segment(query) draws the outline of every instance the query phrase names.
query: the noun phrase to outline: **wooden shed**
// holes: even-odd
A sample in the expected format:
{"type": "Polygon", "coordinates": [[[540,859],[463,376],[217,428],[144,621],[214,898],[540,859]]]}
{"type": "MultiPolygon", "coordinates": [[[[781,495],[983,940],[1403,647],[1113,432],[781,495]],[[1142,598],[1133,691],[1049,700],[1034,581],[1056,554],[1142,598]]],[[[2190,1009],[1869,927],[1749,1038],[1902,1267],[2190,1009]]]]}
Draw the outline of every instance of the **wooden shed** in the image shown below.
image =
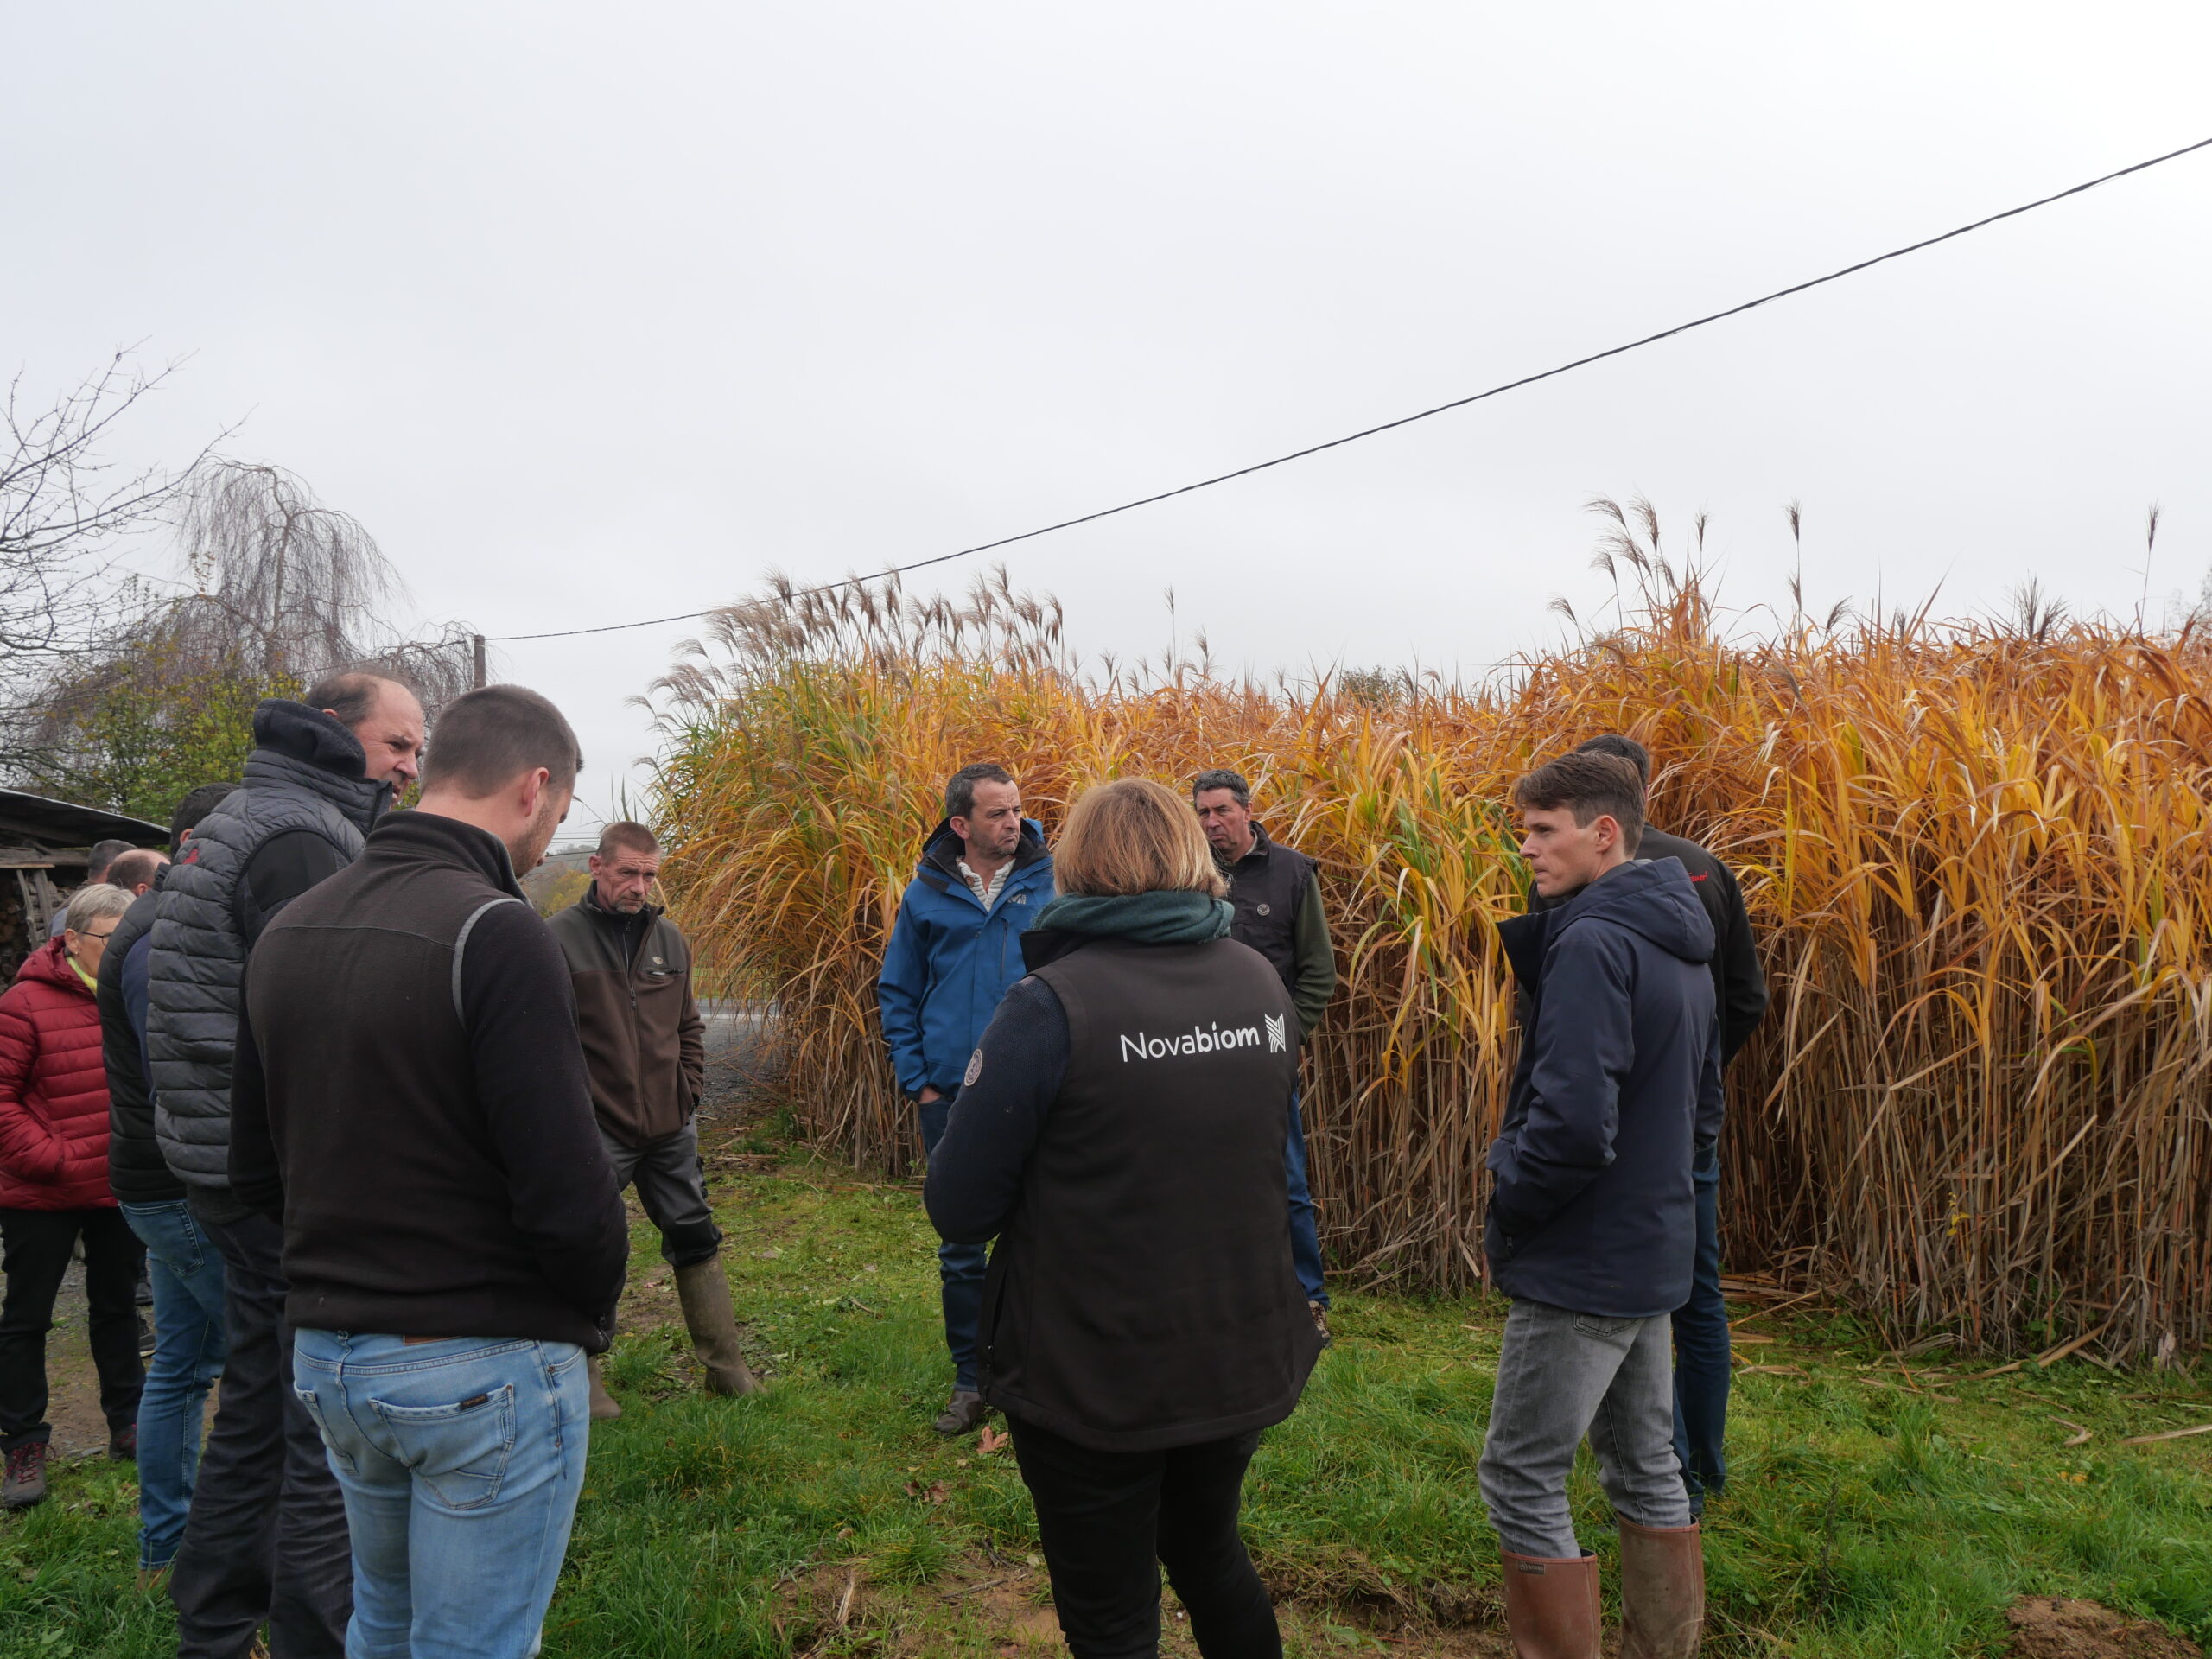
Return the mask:
{"type": "Polygon", "coordinates": [[[53,915],[85,879],[92,844],[107,839],[127,841],[136,846],[166,849],[169,836],[165,826],[116,813],[17,791],[0,790],[0,988],[10,982],[24,957],[46,939],[53,915]]]}

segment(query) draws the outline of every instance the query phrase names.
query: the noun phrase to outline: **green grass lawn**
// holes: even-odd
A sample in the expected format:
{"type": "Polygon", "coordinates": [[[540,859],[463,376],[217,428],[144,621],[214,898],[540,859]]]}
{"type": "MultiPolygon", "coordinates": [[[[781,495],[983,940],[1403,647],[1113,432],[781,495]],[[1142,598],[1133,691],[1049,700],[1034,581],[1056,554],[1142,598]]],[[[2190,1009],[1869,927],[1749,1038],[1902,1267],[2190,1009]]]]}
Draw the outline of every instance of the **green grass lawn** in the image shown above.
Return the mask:
{"type": "MultiPolygon", "coordinates": [[[[1027,1503],[1008,1452],[939,1440],[927,1427],[950,1382],[937,1325],[932,1236],[912,1187],[872,1185],[743,1131],[709,1157],[738,1305],[772,1390],[741,1402],[702,1396],[651,1230],[639,1226],[625,1327],[607,1370],[626,1415],[594,1429],[588,1481],[545,1639],[548,1656],[953,1655],[1020,1653],[1055,1639],[1027,1503]]],[[[2212,1638],[2212,1436],[2124,1446],[2122,1438],[2212,1421],[2202,1371],[2115,1376],[2080,1360],[1967,1382],[1978,1363],[1929,1355],[1907,1374],[1849,1318],[1796,1312],[1751,1319],[1743,1359],[1783,1370],[1739,1376],[1732,1434],[1734,1481],[1707,1516],[1713,1652],[1910,1656],[2003,1652],[2005,1605],[2023,1592],[2084,1597],[2212,1638]]],[[[1474,1483],[1503,1311],[1497,1301],[1343,1294],[1334,1319],[1338,1335],[1294,1418],[1267,1437],[1248,1486],[1247,1536],[1281,1599],[1294,1655],[1497,1653],[1496,1548],[1474,1483]]],[[[127,1467],[92,1460],[59,1465],[48,1503],[0,1524],[0,1656],[151,1657],[174,1650],[168,1604],[135,1594],[135,1491],[127,1467]]],[[[1585,1543],[1611,1557],[1605,1506],[1586,1465],[1573,1491],[1585,1543]]]]}

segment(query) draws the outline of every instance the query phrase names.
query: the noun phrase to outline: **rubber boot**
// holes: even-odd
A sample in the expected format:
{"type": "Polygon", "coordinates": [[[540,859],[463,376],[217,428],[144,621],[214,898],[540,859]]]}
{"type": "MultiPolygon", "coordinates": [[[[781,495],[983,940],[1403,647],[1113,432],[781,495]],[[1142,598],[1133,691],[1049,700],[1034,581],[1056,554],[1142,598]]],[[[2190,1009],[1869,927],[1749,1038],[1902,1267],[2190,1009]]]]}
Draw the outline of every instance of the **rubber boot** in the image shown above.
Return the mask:
{"type": "Polygon", "coordinates": [[[686,1327],[693,1341],[696,1354],[705,1368],[707,1391],[720,1395],[742,1395],[758,1392],[761,1386],[747,1368],[740,1344],[728,1281],[717,1256],[674,1270],[686,1327]]]}
{"type": "Polygon", "coordinates": [[[588,1373],[589,1387],[588,1418],[594,1421],[613,1420],[622,1415],[622,1408],[606,1389],[603,1381],[601,1355],[592,1355],[588,1359],[588,1373]]]}
{"type": "Polygon", "coordinates": [[[1599,1659],[1601,1627],[1598,1560],[1586,1554],[1579,1558],[1539,1558],[1507,1553],[1502,1556],[1507,1625],[1516,1659],[1599,1659]]]}
{"type": "Polygon", "coordinates": [[[1622,1659],[1689,1659],[1699,1651],[1706,1605],[1700,1529],[1696,1526],[1653,1529],[1618,1517],[1623,1621],[1622,1659]]]}

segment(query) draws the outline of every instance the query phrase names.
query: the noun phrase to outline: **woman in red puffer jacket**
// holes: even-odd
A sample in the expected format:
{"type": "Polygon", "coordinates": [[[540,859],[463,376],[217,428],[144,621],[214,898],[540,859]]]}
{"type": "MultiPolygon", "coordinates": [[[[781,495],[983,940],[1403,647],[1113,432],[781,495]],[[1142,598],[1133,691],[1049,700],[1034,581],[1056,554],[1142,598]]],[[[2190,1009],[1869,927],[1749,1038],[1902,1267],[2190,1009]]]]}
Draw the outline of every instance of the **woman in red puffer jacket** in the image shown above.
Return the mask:
{"type": "Polygon", "coordinates": [[[106,1181],[109,1107],[94,983],[105,941],[131,899],[121,888],[102,885],[80,889],[69,904],[64,933],[32,953],[0,1001],[0,1241],[4,1243],[5,1295],[0,1305],[0,1507],[24,1508],[46,1496],[44,1469],[48,1440],[45,1345],[56,1297],[78,1239],[83,1238],[91,1338],[112,1457],[134,1456],[136,1413],[143,1378],[137,1341],[134,1291],[144,1249],[122,1217],[106,1181]]]}

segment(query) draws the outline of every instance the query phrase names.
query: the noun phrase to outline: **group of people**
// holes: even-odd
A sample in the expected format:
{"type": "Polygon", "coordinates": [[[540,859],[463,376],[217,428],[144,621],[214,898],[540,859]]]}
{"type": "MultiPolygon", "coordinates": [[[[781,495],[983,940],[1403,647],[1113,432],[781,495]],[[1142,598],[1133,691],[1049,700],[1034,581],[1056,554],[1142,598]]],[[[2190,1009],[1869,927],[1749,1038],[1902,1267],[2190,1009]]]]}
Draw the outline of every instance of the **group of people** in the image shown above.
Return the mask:
{"type": "MultiPolygon", "coordinates": [[[[80,1245],[110,1453],[139,1465],[142,1588],[167,1588],[185,1656],[303,1656],[495,1659],[535,1653],[581,1491],[590,1421],[620,1414],[599,1374],[629,1255],[625,1185],[656,1226],[710,1391],[752,1392],[696,1141],[706,1058],[687,942],[651,899],[661,850],[644,825],[607,826],[580,900],[547,923],[521,892],[568,810],[582,760],[569,722],[537,693],[497,685],[457,698],[430,731],[404,686],[353,673],[261,706],[243,779],[194,790],[175,810],[170,855],[124,849],[81,888],[0,1001],[0,1443],[10,1509],[47,1496],[46,1336],[69,1259],[80,1245]],[[143,1374],[134,1302],[149,1265],[156,1342],[143,1374]]],[[[952,1386],[935,1429],[959,1436],[1001,1411],[1033,1503],[1062,1630],[1078,1659],[1155,1654],[1163,1564],[1208,1659],[1269,1659],[1281,1649],[1273,1607],[1237,1532],[1243,1479],[1262,1431],[1291,1414],[1331,1332],[1300,1110],[1300,1059],[1336,989],[1336,963],[1316,861],[1267,833],[1242,775],[1202,772],[1186,796],[1135,778],[1084,791],[1050,848],[1009,771],[985,763],[957,772],[899,911],[880,982],[882,1033],[925,1147],[952,1386]]],[[[1499,930],[1520,990],[1521,1053],[1489,1166],[1488,1276],[1510,1299],[1478,1484],[1503,1545],[1508,1629],[1522,1659],[1595,1659],[1600,1643],[1598,1567],[1573,1529],[1566,1480],[1586,1437],[1618,1522],[1624,1656],[1687,1659],[1702,1625],[1701,1510],[1724,1483],[1728,1342],[1717,1243],[1722,1071],[1765,1006],[1741,893],[1707,853],[1645,825],[1649,756],[1610,734],[1535,768],[1516,785],[1530,906],[1499,930]]]]}
{"type": "Polygon", "coordinates": [[[598,1377],[629,1255],[621,1187],[633,1183],[671,1269],[709,1392],[752,1392],[696,1139],[706,1053],[687,943],[651,898],[661,851],[645,825],[607,825],[580,900],[546,922],[524,901],[518,878],[540,862],[569,804],[581,759],[570,726],[547,699],[516,686],[480,689],[446,706],[429,739],[417,699],[391,680],[346,673],[258,709],[242,779],[195,789],[175,810],[170,854],[126,850],[70,898],[54,938],[30,955],[0,1003],[0,1216],[7,1291],[0,1320],[0,1503],[20,1510],[48,1496],[46,1337],[72,1250],[80,1243],[110,1455],[138,1465],[141,1590],[165,1590],[175,1607],[181,1656],[517,1657],[534,1652],[580,1492],[589,1421],[620,1414],[598,1377]],[[149,1267],[155,1330],[150,1368],[142,1368],[133,1289],[149,1267]],[[202,1442],[206,1396],[219,1377],[217,1411],[202,1442]]]}
{"type": "MultiPolygon", "coordinates": [[[[898,915],[879,987],[881,1021],[899,1088],[917,1103],[954,1382],[937,1431],[959,1435],[1001,1410],[1034,1505],[1060,1626],[1077,1659],[1134,1659],[1158,1652],[1162,1565],[1207,1659],[1273,1659],[1281,1647],[1273,1608],[1237,1532],[1243,1483],[1261,1431],[1291,1414],[1330,1331],[1300,1109],[1300,1050],[1322,1020],[1337,978],[1316,865],[1260,826],[1246,779],[1226,769],[1200,772],[1187,799],[1149,779],[1117,779],[1077,798],[1052,849],[1002,766],[976,764],[957,772],[898,915]]],[[[1740,889],[1704,849],[1645,825],[1649,755],[1630,738],[1606,734],[1529,772],[1515,788],[1531,885],[1529,910],[1499,928],[1518,988],[1522,1043],[1503,1127],[1489,1152],[1488,1277],[1510,1299],[1478,1485],[1502,1543],[1508,1630],[1520,1659],[1597,1659],[1602,1638],[1597,1558],[1577,1541],[1566,1490],[1577,1446],[1588,1439],[1618,1524],[1624,1659],[1688,1659],[1701,1639],[1704,1589],[1699,1524],[1707,1496],[1723,1488],[1729,1348],[1717,1238],[1723,1070],[1763,1016],[1766,999],[1740,889]]]]}

